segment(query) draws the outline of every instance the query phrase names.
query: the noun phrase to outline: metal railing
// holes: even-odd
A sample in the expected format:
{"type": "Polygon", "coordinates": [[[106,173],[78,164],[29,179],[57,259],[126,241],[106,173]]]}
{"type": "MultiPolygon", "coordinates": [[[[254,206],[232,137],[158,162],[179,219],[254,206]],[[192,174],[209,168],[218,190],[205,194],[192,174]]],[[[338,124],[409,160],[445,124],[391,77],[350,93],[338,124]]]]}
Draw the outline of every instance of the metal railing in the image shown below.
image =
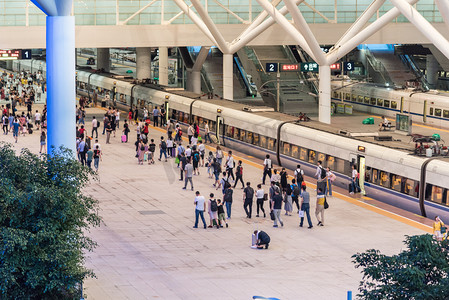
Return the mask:
{"type": "Polygon", "coordinates": [[[390,77],[387,70],[386,69],[382,63],[374,57],[372,53],[367,49],[366,48],[364,52],[366,59],[366,60],[376,73],[377,72],[381,76],[384,83],[393,84],[393,82],[390,77]]]}
{"type": "Polygon", "coordinates": [[[416,79],[420,81],[423,90],[429,90],[430,88],[429,84],[425,76],[417,65],[412,56],[405,54],[403,55],[399,55],[399,57],[404,65],[412,71],[416,78],[416,79]]]}
{"type": "MultiPolygon", "coordinates": [[[[74,0],[72,12],[76,17],[76,25],[143,25],[176,24],[194,24],[191,20],[181,11],[174,1],[170,0],[86,0],[80,1],[74,0]]],[[[305,1],[299,6],[307,23],[353,23],[370,3],[364,0],[345,1],[341,0],[305,1]]],[[[218,24],[249,24],[263,9],[254,1],[229,0],[225,2],[217,0],[204,0],[203,5],[214,22],[218,24]]],[[[44,26],[46,17],[36,6],[29,1],[0,0],[0,26],[44,26]]],[[[426,3],[420,1],[415,5],[419,12],[430,22],[442,23],[443,21],[438,9],[433,1],[426,3]]],[[[388,2],[379,9],[377,13],[370,21],[374,21],[389,11],[393,6],[388,2]]],[[[392,22],[399,23],[408,22],[405,17],[400,16],[392,22]]],[[[284,6],[282,0],[278,7],[284,6]]]]}
{"type": "MultiPolygon", "coordinates": [[[[316,85],[317,79],[318,79],[314,73],[310,72],[305,73],[303,72],[297,72],[298,74],[299,79],[303,81],[304,83],[312,93],[319,94],[319,90],[317,84],[316,85]]],[[[284,52],[290,60],[291,62],[296,63],[301,63],[299,62],[298,62],[290,47],[284,45],[283,48],[284,52]]],[[[298,54],[303,62],[312,61],[307,58],[303,52],[304,51],[298,47],[300,46],[296,46],[296,47],[298,54]]]]}

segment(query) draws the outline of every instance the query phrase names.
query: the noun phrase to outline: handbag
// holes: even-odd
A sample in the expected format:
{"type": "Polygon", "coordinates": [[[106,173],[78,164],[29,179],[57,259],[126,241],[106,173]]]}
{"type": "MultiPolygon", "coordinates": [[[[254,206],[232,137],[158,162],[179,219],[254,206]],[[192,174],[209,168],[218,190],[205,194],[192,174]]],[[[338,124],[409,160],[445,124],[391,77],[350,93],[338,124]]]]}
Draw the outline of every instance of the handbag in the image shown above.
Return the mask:
{"type": "Polygon", "coordinates": [[[324,205],[324,209],[328,209],[329,207],[329,205],[325,196],[324,205]]]}
{"type": "Polygon", "coordinates": [[[275,218],[274,211],[272,211],[271,210],[270,215],[271,220],[273,220],[274,222],[275,218]]]}
{"type": "Polygon", "coordinates": [[[176,157],[175,160],[175,164],[179,164],[180,162],[180,161],[179,157],[176,157]]]}
{"type": "Polygon", "coordinates": [[[304,216],[304,211],[302,210],[301,209],[298,213],[300,218],[303,218],[304,216]]]}
{"type": "Polygon", "coordinates": [[[445,226],[440,222],[441,226],[440,230],[441,234],[445,234],[447,230],[447,227],[445,226]]]}

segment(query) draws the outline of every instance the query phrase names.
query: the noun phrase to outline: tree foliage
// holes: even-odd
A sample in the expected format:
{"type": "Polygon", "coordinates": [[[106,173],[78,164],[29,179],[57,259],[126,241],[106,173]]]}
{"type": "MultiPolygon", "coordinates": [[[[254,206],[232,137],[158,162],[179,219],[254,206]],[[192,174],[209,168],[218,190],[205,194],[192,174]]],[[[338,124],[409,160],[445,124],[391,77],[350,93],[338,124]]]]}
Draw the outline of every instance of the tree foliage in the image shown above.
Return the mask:
{"type": "Polygon", "coordinates": [[[431,299],[435,300],[444,299],[449,299],[449,244],[447,240],[442,242],[436,241],[431,235],[427,234],[426,235],[410,236],[406,236],[405,245],[408,247],[397,255],[389,256],[381,254],[380,251],[372,249],[362,253],[358,253],[352,256],[356,268],[363,268],[363,279],[360,283],[358,297],[364,299],[431,299]]]}
{"type": "Polygon", "coordinates": [[[95,174],[77,162],[69,150],[60,148],[54,151],[52,156],[38,156],[25,149],[17,156],[10,144],[0,144],[0,233],[1,237],[0,254],[0,299],[73,299],[78,291],[78,284],[89,276],[94,276],[93,272],[84,268],[84,252],[92,250],[96,244],[84,234],[90,227],[99,225],[98,202],[82,194],[82,189],[95,174]]]}

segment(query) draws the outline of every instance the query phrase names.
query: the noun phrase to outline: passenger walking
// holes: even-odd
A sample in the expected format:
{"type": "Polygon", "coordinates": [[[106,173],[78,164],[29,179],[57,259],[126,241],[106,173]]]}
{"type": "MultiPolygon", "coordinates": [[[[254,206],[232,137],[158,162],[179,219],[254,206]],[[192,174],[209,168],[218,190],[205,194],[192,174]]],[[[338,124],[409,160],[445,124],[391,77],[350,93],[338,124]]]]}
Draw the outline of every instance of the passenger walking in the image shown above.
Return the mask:
{"type": "Polygon", "coordinates": [[[271,175],[270,181],[275,183],[278,187],[281,187],[280,183],[281,179],[281,176],[278,174],[277,169],[274,169],[273,172],[272,177],[271,175]]]}
{"type": "Polygon", "coordinates": [[[138,163],[139,165],[143,165],[145,150],[145,145],[142,139],[139,141],[138,150],[138,163]]]}
{"type": "Polygon", "coordinates": [[[319,188],[324,193],[326,192],[327,178],[326,170],[322,167],[322,162],[320,159],[317,163],[317,166],[315,176],[317,179],[317,192],[319,188]]]}
{"type": "Polygon", "coordinates": [[[119,128],[120,120],[120,112],[117,108],[115,111],[115,119],[116,127],[119,128]]]}
{"type": "Polygon", "coordinates": [[[95,146],[94,155],[94,166],[96,170],[97,172],[99,168],[99,161],[102,160],[102,153],[99,145],[97,145],[95,146]]]}
{"type": "Polygon", "coordinates": [[[351,178],[352,176],[351,185],[350,194],[353,194],[359,192],[360,188],[358,183],[359,179],[359,174],[357,170],[357,167],[354,163],[352,166],[352,171],[351,178]]]}
{"type": "Polygon", "coordinates": [[[112,131],[111,123],[109,121],[106,126],[106,144],[110,144],[110,138],[112,131]]]}
{"type": "Polygon", "coordinates": [[[284,203],[285,215],[287,216],[291,216],[292,214],[293,209],[292,202],[292,190],[290,185],[287,185],[287,186],[284,193],[284,199],[285,205],[284,203]]]}
{"type": "Polygon", "coordinates": [[[186,158],[184,153],[182,152],[180,156],[180,177],[179,181],[183,181],[184,180],[184,176],[185,168],[187,164],[187,158],[186,158]]]}
{"type": "Polygon", "coordinates": [[[233,171],[234,165],[235,163],[232,155],[232,151],[230,151],[229,150],[228,155],[226,162],[226,171],[228,175],[228,181],[230,176],[232,178],[235,182],[235,179],[233,171]]]}
{"type": "Polygon", "coordinates": [[[231,213],[233,198],[233,189],[230,187],[226,189],[224,193],[223,200],[225,204],[227,213],[227,218],[230,219],[231,217],[231,213]]]}
{"type": "Polygon", "coordinates": [[[192,192],[194,188],[193,185],[193,180],[192,182],[193,174],[193,166],[190,161],[191,160],[187,160],[187,164],[186,164],[184,169],[185,173],[185,186],[183,187],[184,191],[187,187],[188,182],[190,182],[191,186],[191,188],[192,192]]]}
{"type": "Polygon", "coordinates": [[[3,115],[2,122],[3,134],[6,135],[8,134],[8,126],[9,122],[8,117],[7,115],[3,115]]]}
{"type": "Polygon", "coordinates": [[[96,138],[98,138],[98,121],[95,116],[93,116],[92,123],[92,129],[91,136],[93,137],[95,131],[96,135],[96,138]]]}
{"type": "Polygon", "coordinates": [[[330,168],[329,167],[325,170],[327,170],[327,183],[326,196],[331,196],[332,198],[332,185],[335,179],[336,179],[336,175],[332,172],[330,168]]]}
{"type": "Polygon", "coordinates": [[[283,224],[284,225],[282,220],[280,216],[281,214],[282,204],[283,200],[281,195],[280,194],[279,188],[278,187],[275,191],[271,205],[271,210],[273,211],[275,219],[274,218],[274,223],[273,227],[278,227],[278,223],[280,223],[283,228],[283,224]]]}
{"type": "Polygon", "coordinates": [[[243,176],[243,169],[242,162],[241,160],[238,161],[238,165],[236,169],[236,179],[234,184],[234,188],[235,188],[239,180],[242,184],[242,189],[244,189],[244,184],[242,176],[243,176]]]}
{"type": "Polygon", "coordinates": [[[318,189],[317,196],[316,208],[315,213],[318,223],[317,225],[320,226],[324,226],[324,208],[325,196],[322,190],[320,189],[318,189]],[[319,217],[319,216],[321,213],[321,221],[319,217]]]}
{"type": "Polygon", "coordinates": [[[243,192],[244,208],[247,218],[251,218],[252,214],[252,209],[254,193],[254,189],[250,186],[250,182],[247,182],[246,187],[243,192]]]}
{"type": "Polygon", "coordinates": [[[294,179],[292,179],[291,189],[292,191],[292,204],[295,203],[299,213],[300,208],[299,203],[299,198],[301,191],[301,187],[300,187],[296,184],[296,180],[294,179]]]}
{"type": "Polygon", "coordinates": [[[193,227],[194,228],[198,228],[198,226],[199,216],[200,216],[204,226],[204,228],[205,230],[207,226],[206,223],[204,216],[204,212],[206,208],[205,199],[200,193],[198,190],[196,193],[195,201],[194,199],[195,211],[195,223],[193,227]]]}
{"type": "Polygon", "coordinates": [[[86,160],[87,158],[86,162],[89,169],[92,169],[93,154],[94,154],[93,150],[90,148],[89,148],[86,154],[86,160]]]}
{"type": "Polygon", "coordinates": [[[271,163],[270,155],[267,154],[263,164],[264,166],[264,168],[262,180],[262,184],[265,185],[265,179],[268,174],[269,179],[271,179],[272,173],[272,161],[271,163]]]}
{"type": "Polygon", "coordinates": [[[213,185],[214,187],[219,186],[219,176],[221,173],[221,166],[219,162],[218,162],[216,158],[213,158],[213,165],[212,163],[213,172],[215,179],[215,181],[213,185]]]}
{"type": "Polygon", "coordinates": [[[259,217],[259,208],[263,213],[265,219],[266,215],[264,208],[263,207],[263,206],[265,198],[265,194],[261,184],[258,184],[257,187],[258,188],[256,192],[256,198],[257,212],[256,217],[259,217]]]}
{"type": "Polygon", "coordinates": [[[284,194],[286,192],[288,185],[288,175],[285,168],[283,167],[279,175],[280,177],[280,182],[281,190],[284,194]]]}
{"type": "Polygon", "coordinates": [[[154,127],[158,127],[159,125],[159,115],[160,113],[157,106],[153,109],[153,121],[154,127]]]}
{"type": "Polygon", "coordinates": [[[447,229],[446,229],[445,225],[442,221],[439,216],[436,216],[433,225],[433,234],[435,238],[439,241],[442,241],[447,229]]]}
{"type": "Polygon", "coordinates": [[[46,135],[45,131],[42,130],[40,138],[40,149],[39,153],[42,153],[43,150],[45,154],[46,152],[46,135]]]}
{"type": "Polygon", "coordinates": [[[217,146],[216,149],[215,158],[216,156],[217,161],[220,165],[220,166],[222,165],[223,153],[223,152],[220,146],[217,146]]]}
{"type": "Polygon", "coordinates": [[[174,157],[175,155],[173,153],[173,149],[174,145],[173,140],[171,136],[169,136],[166,142],[167,146],[168,157],[174,157]]]}
{"type": "Polygon", "coordinates": [[[205,136],[204,143],[207,143],[208,139],[210,144],[211,143],[212,143],[210,136],[210,132],[208,123],[206,121],[205,123],[205,128],[204,126],[205,136]]]}
{"type": "Polygon", "coordinates": [[[189,144],[193,143],[192,142],[192,140],[191,142],[193,135],[194,137],[194,129],[192,124],[190,124],[187,130],[189,144]]]}
{"type": "Polygon", "coordinates": [[[86,156],[87,148],[86,144],[84,140],[81,140],[79,144],[77,149],[78,151],[78,155],[80,159],[80,161],[83,166],[86,165],[86,156]]]}
{"type": "Polygon", "coordinates": [[[212,166],[214,162],[214,157],[212,151],[209,151],[209,154],[206,160],[206,164],[208,176],[209,178],[213,178],[213,166],[212,166]]]}
{"type": "Polygon", "coordinates": [[[202,167],[204,166],[205,150],[206,152],[205,146],[201,140],[199,141],[198,142],[198,150],[201,158],[200,165],[202,167]]]}
{"type": "Polygon", "coordinates": [[[304,171],[302,170],[300,165],[298,163],[297,168],[294,173],[296,180],[296,184],[297,184],[300,189],[304,180],[304,171]]]}
{"type": "Polygon", "coordinates": [[[125,143],[127,143],[129,138],[128,137],[129,131],[130,133],[129,125],[126,119],[125,120],[123,126],[124,130],[123,128],[123,135],[127,136],[126,137],[125,143]]]}
{"type": "Polygon", "coordinates": [[[208,212],[210,216],[210,225],[207,227],[212,228],[214,223],[215,222],[217,229],[219,229],[218,214],[218,205],[216,199],[213,199],[214,195],[212,192],[210,195],[209,201],[208,212]]]}
{"type": "Polygon", "coordinates": [[[228,227],[228,223],[227,223],[225,214],[222,201],[219,199],[217,200],[218,210],[218,220],[220,227],[223,227],[223,221],[225,224],[227,229],[228,227]]]}
{"type": "Polygon", "coordinates": [[[310,215],[310,196],[308,192],[306,190],[306,186],[304,185],[302,186],[301,201],[301,211],[303,211],[303,215],[302,215],[299,227],[303,227],[304,217],[305,214],[307,216],[307,220],[309,225],[309,229],[313,228],[313,227],[310,215]]]}
{"type": "Polygon", "coordinates": [[[165,157],[165,162],[167,162],[167,145],[166,141],[165,141],[163,136],[161,136],[161,141],[159,145],[160,152],[160,156],[158,160],[161,161],[162,155],[166,156],[165,157]]]}
{"type": "Polygon", "coordinates": [[[195,145],[193,148],[192,157],[193,159],[194,175],[200,175],[199,170],[198,168],[200,159],[200,155],[195,145]]]}

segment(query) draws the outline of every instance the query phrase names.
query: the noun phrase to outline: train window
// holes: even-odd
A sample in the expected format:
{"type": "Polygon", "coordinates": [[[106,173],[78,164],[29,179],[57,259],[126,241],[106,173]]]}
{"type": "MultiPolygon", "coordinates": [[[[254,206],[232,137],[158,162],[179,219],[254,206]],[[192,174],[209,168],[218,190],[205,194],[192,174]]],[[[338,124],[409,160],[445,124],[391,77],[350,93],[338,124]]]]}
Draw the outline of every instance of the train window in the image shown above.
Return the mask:
{"type": "Polygon", "coordinates": [[[443,117],[445,118],[449,118],[449,110],[443,110],[443,117]]]}
{"type": "Polygon", "coordinates": [[[246,131],[242,129],[240,129],[240,133],[239,140],[244,141],[245,141],[246,131]]]}
{"type": "Polygon", "coordinates": [[[433,115],[433,107],[430,107],[429,111],[429,115],[433,115]]]}
{"type": "Polygon", "coordinates": [[[372,97],[370,99],[370,104],[372,105],[376,105],[376,98],[372,97]]]}
{"type": "Polygon", "coordinates": [[[348,100],[348,102],[351,98],[351,94],[350,93],[346,93],[345,96],[345,100],[348,100]]]}
{"type": "Polygon", "coordinates": [[[388,108],[389,106],[390,108],[390,101],[388,100],[384,100],[383,106],[388,108]]]}
{"type": "Polygon", "coordinates": [[[440,117],[441,117],[441,114],[442,110],[440,109],[435,108],[434,111],[434,115],[440,117]]]}
{"type": "Polygon", "coordinates": [[[379,106],[383,106],[383,99],[378,98],[377,101],[377,105],[379,106]]]}
{"type": "Polygon", "coordinates": [[[190,123],[190,119],[189,115],[190,114],[184,113],[182,122],[189,124],[190,123]]]}
{"type": "Polygon", "coordinates": [[[234,136],[233,135],[233,127],[228,125],[226,125],[225,130],[225,136],[230,137],[234,136]]]}
{"type": "Polygon", "coordinates": [[[397,109],[397,102],[395,101],[391,101],[391,108],[393,109],[397,109]]]}
{"type": "Polygon", "coordinates": [[[403,192],[402,185],[402,177],[398,175],[392,174],[390,174],[391,178],[391,188],[396,191],[403,192]]]}
{"type": "Polygon", "coordinates": [[[417,184],[414,180],[410,179],[406,179],[405,182],[405,186],[404,193],[405,193],[409,195],[417,197],[417,192],[416,190],[417,184]]]}
{"type": "Polygon", "coordinates": [[[372,173],[371,180],[370,182],[375,184],[378,185],[379,185],[379,170],[372,168],[372,173]]]}
{"type": "Polygon", "coordinates": [[[363,96],[360,96],[359,94],[358,98],[358,102],[363,102],[363,98],[364,100],[363,96]]]}
{"type": "Polygon", "coordinates": [[[309,150],[308,161],[309,162],[315,164],[316,162],[316,152],[313,150],[309,150]]]}
{"type": "Polygon", "coordinates": [[[445,189],[443,195],[442,205],[443,204],[448,205],[449,201],[449,194],[448,189],[445,189]]]}
{"type": "Polygon", "coordinates": [[[352,95],[351,100],[353,101],[357,101],[357,95],[353,94],[352,95]]]}
{"type": "Polygon", "coordinates": [[[259,134],[255,134],[254,132],[253,139],[253,145],[259,145],[260,140],[259,138],[259,134]]]}
{"type": "Polygon", "coordinates": [[[260,136],[260,146],[264,148],[267,148],[267,137],[265,136],[260,136]]]}
{"type": "Polygon", "coordinates": [[[210,121],[209,123],[209,127],[210,131],[215,132],[216,132],[216,121],[210,121]]]}
{"type": "Polygon", "coordinates": [[[333,97],[337,99],[340,99],[339,93],[335,91],[333,93],[333,97]]]}
{"type": "Polygon", "coordinates": [[[308,159],[308,149],[302,148],[300,148],[300,156],[299,158],[304,161],[307,161],[308,159]]]}
{"type": "Polygon", "coordinates": [[[318,153],[317,158],[317,162],[318,160],[322,161],[322,165],[323,167],[327,167],[326,158],[326,154],[320,153],[318,153]]]}
{"type": "Polygon", "coordinates": [[[390,188],[390,180],[389,175],[388,173],[384,171],[380,171],[379,180],[379,185],[383,186],[384,187],[390,188]]]}
{"type": "Polygon", "coordinates": [[[277,150],[275,149],[276,145],[276,140],[272,138],[268,138],[268,149],[271,150],[277,150]]]}
{"type": "Polygon", "coordinates": [[[247,134],[245,142],[252,144],[253,142],[253,133],[249,131],[247,131],[247,134]]]}
{"type": "Polygon", "coordinates": [[[335,158],[335,160],[334,167],[332,169],[337,172],[344,174],[345,172],[345,167],[346,163],[345,160],[339,158],[335,158]]]}
{"type": "Polygon", "coordinates": [[[299,159],[300,157],[300,152],[299,147],[295,145],[291,145],[291,156],[299,159]]]}
{"type": "Polygon", "coordinates": [[[369,104],[370,102],[370,97],[365,96],[364,98],[364,102],[365,104],[369,104]]]}
{"type": "Polygon", "coordinates": [[[443,193],[443,188],[437,186],[433,186],[432,191],[431,197],[431,201],[439,203],[442,203],[443,193]]]}
{"type": "Polygon", "coordinates": [[[239,139],[240,133],[240,129],[234,127],[230,127],[232,128],[232,137],[235,139],[239,139]]]}
{"type": "Polygon", "coordinates": [[[289,143],[283,142],[282,145],[282,153],[285,155],[291,156],[291,145],[289,143]]]}

